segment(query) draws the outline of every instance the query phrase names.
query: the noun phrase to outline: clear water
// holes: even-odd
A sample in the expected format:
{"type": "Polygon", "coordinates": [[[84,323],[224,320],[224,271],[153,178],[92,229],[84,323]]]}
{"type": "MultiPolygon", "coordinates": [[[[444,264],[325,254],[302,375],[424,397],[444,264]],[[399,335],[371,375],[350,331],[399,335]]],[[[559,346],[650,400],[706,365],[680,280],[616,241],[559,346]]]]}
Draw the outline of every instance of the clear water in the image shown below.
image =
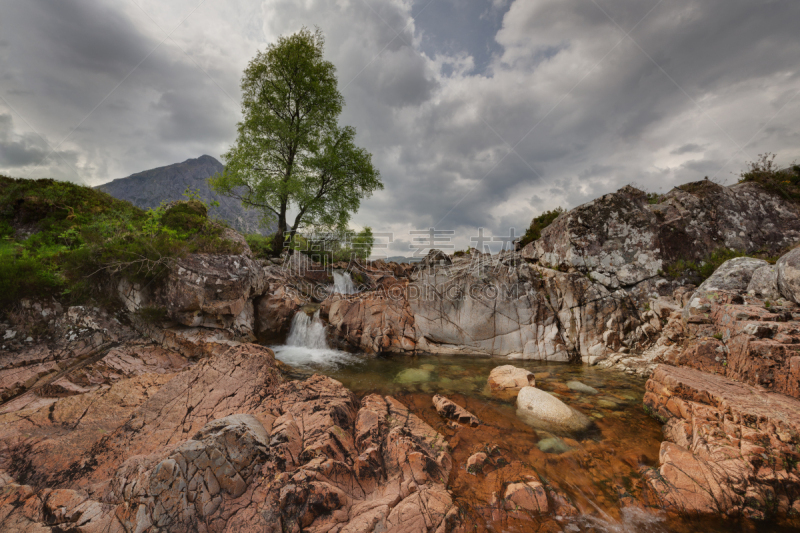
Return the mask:
{"type": "Polygon", "coordinates": [[[335,378],[360,397],[370,393],[394,396],[448,439],[455,465],[449,483],[454,494],[464,505],[464,518],[478,531],[488,531],[647,532],[799,531],[790,524],[780,525],[721,519],[690,519],[671,516],[645,508],[646,496],[642,488],[640,469],[658,466],[658,455],[662,437],[660,424],[644,413],[642,406],[645,380],[616,372],[586,366],[468,356],[409,356],[377,357],[325,349],[276,346],[276,356],[293,368],[298,379],[318,372],[335,378]],[[509,363],[536,373],[536,386],[551,393],[594,420],[597,429],[589,433],[577,436],[555,435],[535,430],[517,418],[514,394],[503,397],[490,392],[486,383],[491,368],[509,363]],[[533,473],[568,496],[579,512],[577,516],[559,516],[554,512],[546,516],[507,517],[497,523],[488,503],[504,481],[517,481],[526,473],[533,473]],[[435,412],[431,401],[434,394],[443,394],[465,407],[484,422],[479,428],[453,428],[435,412]],[[467,458],[477,451],[484,451],[490,446],[496,446],[508,465],[492,474],[493,467],[475,477],[464,470],[467,458]],[[593,394],[583,387],[567,387],[569,381],[577,381],[596,390],[593,394]]]}

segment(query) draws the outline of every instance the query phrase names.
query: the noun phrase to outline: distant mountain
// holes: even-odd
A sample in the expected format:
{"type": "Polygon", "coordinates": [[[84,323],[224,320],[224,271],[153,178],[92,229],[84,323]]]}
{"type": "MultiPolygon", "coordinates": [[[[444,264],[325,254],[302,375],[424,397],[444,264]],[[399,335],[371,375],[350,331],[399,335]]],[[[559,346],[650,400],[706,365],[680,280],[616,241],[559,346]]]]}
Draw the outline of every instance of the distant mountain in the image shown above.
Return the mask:
{"type": "Polygon", "coordinates": [[[418,258],[402,256],[392,256],[383,260],[388,262],[403,263],[413,263],[420,262],[423,258],[418,258]]]}
{"type": "Polygon", "coordinates": [[[246,210],[238,200],[219,195],[209,188],[206,179],[224,170],[224,166],[217,160],[207,154],[195,159],[189,159],[183,162],[140,172],[96,187],[116,198],[129,201],[140,208],[156,208],[163,202],[186,199],[183,195],[187,188],[199,191],[199,195],[207,204],[215,200],[221,205],[209,209],[210,216],[225,221],[238,231],[244,233],[258,233],[265,234],[272,233],[273,229],[264,229],[259,227],[260,212],[253,210],[246,210]]]}

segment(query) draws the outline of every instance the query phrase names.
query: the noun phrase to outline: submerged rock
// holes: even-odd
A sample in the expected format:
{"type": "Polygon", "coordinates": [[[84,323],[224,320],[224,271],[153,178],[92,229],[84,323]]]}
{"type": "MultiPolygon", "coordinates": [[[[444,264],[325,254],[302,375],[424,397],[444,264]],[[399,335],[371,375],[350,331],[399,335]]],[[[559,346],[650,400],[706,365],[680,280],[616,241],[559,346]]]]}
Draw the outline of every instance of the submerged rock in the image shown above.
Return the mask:
{"type": "Polygon", "coordinates": [[[598,394],[599,391],[579,381],[568,381],[566,384],[569,389],[578,392],[588,394],[598,394]]]}
{"type": "Polygon", "coordinates": [[[482,452],[477,452],[468,458],[466,466],[467,472],[474,475],[482,471],[488,459],[487,453],[482,452]]]}
{"type": "Polygon", "coordinates": [[[502,365],[491,370],[488,379],[489,388],[493,391],[510,391],[519,390],[524,387],[529,386],[535,386],[535,378],[534,374],[524,369],[516,367],[512,365],[502,365]]]}
{"type": "Polygon", "coordinates": [[[563,440],[557,437],[548,437],[537,442],[537,446],[542,452],[556,454],[564,453],[572,449],[571,447],[566,444],[563,440]]]}
{"type": "Polygon", "coordinates": [[[395,382],[402,384],[421,383],[429,381],[432,379],[431,371],[419,368],[409,368],[398,373],[395,378],[395,382]]]}
{"type": "Polygon", "coordinates": [[[482,423],[476,416],[446,397],[439,395],[435,395],[432,401],[434,406],[439,414],[444,417],[450,419],[455,420],[461,423],[476,427],[482,423]]]}
{"type": "Polygon", "coordinates": [[[589,418],[569,406],[549,393],[533,387],[523,387],[517,397],[517,415],[525,422],[535,427],[549,431],[558,432],[580,432],[589,429],[592,423],[589,418]]]}
{"type": "Polygon", "coordinates": [[[548,505],[546,492],[541,482],[535,481],[525,481],[527,482],[512,483],[507,486],[504,496],[504,509],[509,510],[522,509],[528,511],[538,513],[544,513],[548,512],[548,505]]]}

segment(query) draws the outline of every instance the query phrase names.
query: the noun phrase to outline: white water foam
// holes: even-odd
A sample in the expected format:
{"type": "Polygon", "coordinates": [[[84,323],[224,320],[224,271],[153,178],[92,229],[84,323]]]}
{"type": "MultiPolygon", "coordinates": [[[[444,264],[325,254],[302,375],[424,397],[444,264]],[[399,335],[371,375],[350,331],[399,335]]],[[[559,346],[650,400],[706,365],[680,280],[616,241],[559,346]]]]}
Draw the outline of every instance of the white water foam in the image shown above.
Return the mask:
{"type": "Polygon", "coordinates": [[[325,333],[325,326],[320,317],[319,310],[311,318],[304,311],[300,311],[294,316],[286,345],[272,346],[277,359],[292,366],[309,368],[334,367],[340,365],[358,363],[360,359],[348,353],[330,348],[327,343],[325,333]]]}
{"type": "Polygon", "coordinates": [[[333,292],[339,294],[343,294],[347,295],[351,294],[355,294],[357,290],[349,273],[347,272],[342,272],[342,273],[334,271],[333,274],[334,281],[333,292]]]}
{"type": "Polygon", "coordinates": [[[598,509],[601,516],[584,515],[571,519],[571,523],[567,524],[563,531],[569,533],[583,531],[588,528],[601,533],[668,533],[663,523],[665,518],[659,513],[632,506],[621,509],[621,520],[615,520],[598,509]]]}

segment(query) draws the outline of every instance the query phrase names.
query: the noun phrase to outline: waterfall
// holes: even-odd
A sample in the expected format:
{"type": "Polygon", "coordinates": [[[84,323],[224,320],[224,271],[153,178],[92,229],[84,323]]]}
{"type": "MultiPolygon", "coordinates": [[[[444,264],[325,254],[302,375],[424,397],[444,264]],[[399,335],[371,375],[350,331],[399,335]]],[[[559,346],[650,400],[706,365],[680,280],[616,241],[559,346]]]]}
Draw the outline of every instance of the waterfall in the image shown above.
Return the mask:
{"type": "Polygon", "coordinates": [[[278,359],[287,364],[300,368],[315,370],[322,368],[334,368],[340,365],[355,364],[359,363],[360,359],[345,352],[329,348],[326,338],[325,325],[320,317],[320,311],[316,311],[311,318],[304,311],[299,310],[293,318],[289,334],[285,345],[271,346],[278,359]]]}
{"type": "Polygon", "coordinates": [[[333,275],[334,281],[333,292],[339,294],[346,294],[344,295],[354,294],[357,292],[356,288],[349,273],[345,272],[342,273],[334,271],[333,275]]]}
{"type": "Polygon", "coordinates": [[[320,312],[318,309],[311,318],[305,312],[301,311],[297,312],[293,319],[289,335],[287,339],[287,345],[292,346],[316,349],[328,349],[325,333],[325,327],[320,317],[320,312]]]}

